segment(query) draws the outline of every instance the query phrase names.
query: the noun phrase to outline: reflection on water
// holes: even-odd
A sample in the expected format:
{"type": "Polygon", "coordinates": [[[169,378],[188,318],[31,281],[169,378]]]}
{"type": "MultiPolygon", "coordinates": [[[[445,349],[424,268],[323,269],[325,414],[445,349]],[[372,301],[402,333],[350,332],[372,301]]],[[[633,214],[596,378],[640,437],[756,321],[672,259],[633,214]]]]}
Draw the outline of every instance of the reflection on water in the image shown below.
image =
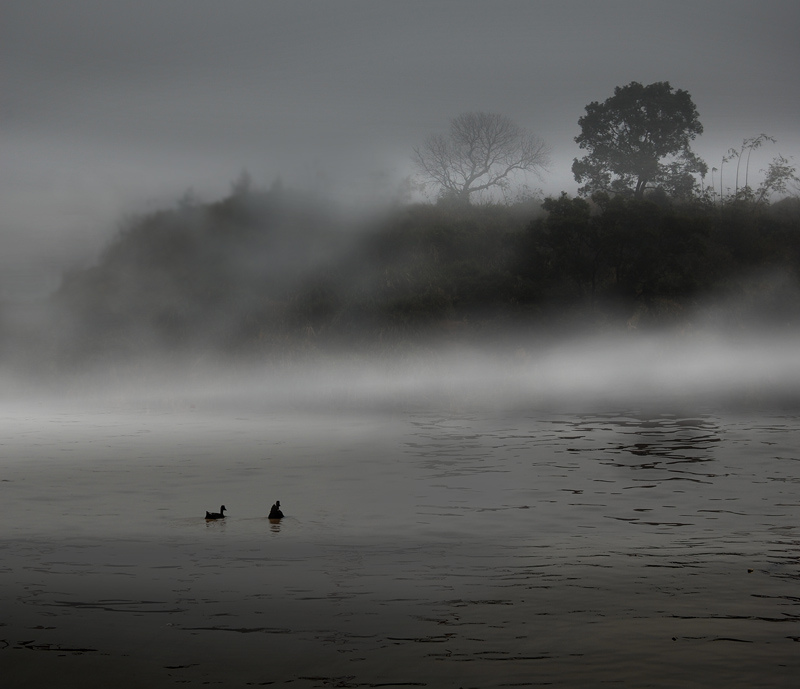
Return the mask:
{"type": "Polygon", "coordinates": [[[156,683],[322,686],[727,686],[794,686],[800,665],[799,531],[800,433],[795,416],[672,415],[626,412],[574,415],[532,412],[517,415],[416,412],[364,415],[167,413],[7,415],[1,456],[4,521],[0,578],[8,613],[0,633],[0,658],[18,678],[39,670],[72,661],[71,672],[112,660],[119,672],[135,661],[139,677],[156,683]],[[203,510],[222,501],[230,508],[225,519],[206,523],[203,510]],[[274,499],[280,497],[287,517],[276,523],[265,518],[274,499]]]}

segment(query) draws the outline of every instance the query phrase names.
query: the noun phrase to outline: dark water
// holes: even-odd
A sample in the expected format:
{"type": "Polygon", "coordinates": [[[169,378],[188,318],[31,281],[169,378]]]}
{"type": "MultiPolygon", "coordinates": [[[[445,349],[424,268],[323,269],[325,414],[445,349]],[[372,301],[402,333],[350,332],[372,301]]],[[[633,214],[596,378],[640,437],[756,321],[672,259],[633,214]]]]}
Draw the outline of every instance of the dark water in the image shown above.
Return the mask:
{"type": "Polygon", "coordinates": [[[736,687],[796,687],[800,673],[800,436],[796,414],[762,412],[673,414],[619,409],[602,413],[420,411],[358,412],[209,412],[189,407],[180,411],[79,412],[49,409],[4,411],[0,460],[2,500],[0,662],[15,686],[36,686],[47,678],[56,686],[201,686],[371,687],[376,686],[487,687],[513,686],[736,687]],[[265,518],[277,498],[288,516],[277,525],[265,518]],[[202,515],[226,504],[227,520],[207,523],[202,515]]]}

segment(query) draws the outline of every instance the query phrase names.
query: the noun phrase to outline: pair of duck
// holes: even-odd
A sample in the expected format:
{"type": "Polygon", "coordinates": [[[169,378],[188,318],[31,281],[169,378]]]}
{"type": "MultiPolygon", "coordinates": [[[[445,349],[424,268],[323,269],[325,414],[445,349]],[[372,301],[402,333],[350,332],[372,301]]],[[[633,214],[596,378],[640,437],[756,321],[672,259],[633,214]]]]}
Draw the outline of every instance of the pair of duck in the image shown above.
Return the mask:
{"type": "MultiPolygon", "coordinates": [[[[268,518],[271,519],[281,519],[285,516],[280,509],[280,501],[276,501],[276,503],[272,505],[268,518]]],[[[226,507],[222,505],[219,512],[206,512],[205,520],[211,520],[224,519],[225,517],[224,512],[226,511],[226,507]]]]}

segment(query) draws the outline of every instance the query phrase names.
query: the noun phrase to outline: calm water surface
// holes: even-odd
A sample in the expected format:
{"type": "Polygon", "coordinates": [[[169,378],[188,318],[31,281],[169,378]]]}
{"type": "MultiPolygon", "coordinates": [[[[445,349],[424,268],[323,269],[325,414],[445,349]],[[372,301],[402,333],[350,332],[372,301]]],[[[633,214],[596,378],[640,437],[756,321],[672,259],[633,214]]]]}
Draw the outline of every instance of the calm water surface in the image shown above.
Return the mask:
{"type": "Polygon", "coordinates": [[[620,409],[602,413],[420,411],[348,412],[209,411],[190,407],[175,411],[73,411],[49,408],[4,411],[0,464],[2,497],[0,661],[19,685],[60,668],[86,685],[101,671],[122,686],[221,685],[498,687],[503,686],[796,687],[800,670],[800,436],[797,415],[784,413],[679,415],[620,409]],[[207,523],[202,516],[224,503],[229,511],[225,521],[207,523]],[[277,498],[288,516],[278,525],[265,518],[277,498]]]}

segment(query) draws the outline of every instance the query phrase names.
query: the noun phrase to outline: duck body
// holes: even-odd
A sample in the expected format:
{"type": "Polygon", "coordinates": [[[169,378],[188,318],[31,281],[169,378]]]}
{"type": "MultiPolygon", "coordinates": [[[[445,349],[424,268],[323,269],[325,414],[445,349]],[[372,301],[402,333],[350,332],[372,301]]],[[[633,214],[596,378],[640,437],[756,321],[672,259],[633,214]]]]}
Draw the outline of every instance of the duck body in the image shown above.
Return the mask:
{"type": "Polygon", "coordinates": [[[211,520],[224,519],[225,517],[224,513],[226,510],[226,506],[222,505],[219,512],[210,512],[206,511],[205,520],[211,520]]]}
{"type": "Polygon", "coordinates": [[[285,516],[280,509],[280,501],[276,501],[276,502],[271,508],[268,518],[277,520],[281,519],[285,516]]]}

